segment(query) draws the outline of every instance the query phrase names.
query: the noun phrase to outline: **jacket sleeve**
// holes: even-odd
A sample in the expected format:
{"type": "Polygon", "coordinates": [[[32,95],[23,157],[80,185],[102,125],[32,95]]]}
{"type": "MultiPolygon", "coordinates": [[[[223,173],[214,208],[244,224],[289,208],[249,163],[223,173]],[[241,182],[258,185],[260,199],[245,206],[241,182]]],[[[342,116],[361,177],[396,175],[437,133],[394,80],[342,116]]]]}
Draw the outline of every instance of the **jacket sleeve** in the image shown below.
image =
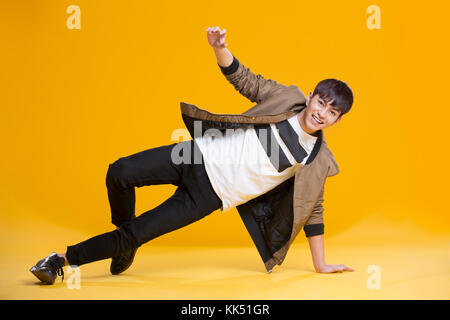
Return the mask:
{"type": "Polygon", "coordinates": [[[323,185],[318,199],[313,209],[312,213],[303,227],[306,237],[316,236],[317,235],[324,234],[323,213],[324,209],[322,204],[324,200],[324,187],[323,185]]]}
{"type": "Polygon", "coordinates": [[[265,79],[262,75],[258,74],[257,75],[250,71],[250,68],[245,67],[237,58],[233,56],[233,61],[230,66],[225,67],[218,65],[228,81],[233,85],[236,90],[251,101],[259,104],[275,93],[282,89],[287,88],[287,86],[279,83],[277,81],[269,79],[265,79]]]}

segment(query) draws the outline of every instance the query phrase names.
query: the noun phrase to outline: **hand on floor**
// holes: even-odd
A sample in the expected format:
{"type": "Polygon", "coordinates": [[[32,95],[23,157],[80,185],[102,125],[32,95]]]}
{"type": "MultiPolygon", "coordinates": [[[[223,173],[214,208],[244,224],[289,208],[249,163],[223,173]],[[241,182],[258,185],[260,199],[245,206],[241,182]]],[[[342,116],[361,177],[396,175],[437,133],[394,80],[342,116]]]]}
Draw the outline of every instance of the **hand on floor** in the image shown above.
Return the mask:
{"type": "Polygon", "coordinates": [[[321,273],[331,273],[349,271],[354,271],[354,269],[348,267],[342,264],[337,265],[327,264],[317,269],[316,272],[321,273]]]}

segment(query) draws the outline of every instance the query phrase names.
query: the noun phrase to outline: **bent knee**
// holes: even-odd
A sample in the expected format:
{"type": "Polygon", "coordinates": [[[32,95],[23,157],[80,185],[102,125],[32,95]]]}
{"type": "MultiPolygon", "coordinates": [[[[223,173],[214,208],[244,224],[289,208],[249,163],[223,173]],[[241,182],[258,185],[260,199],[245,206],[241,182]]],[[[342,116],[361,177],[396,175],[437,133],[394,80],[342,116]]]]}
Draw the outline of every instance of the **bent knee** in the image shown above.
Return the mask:
{"type": "Polygon", "coordinates": [[[106,176],[106,184],[109,185],[116,184],[114,185],[119,185],[123,187],[126,187],[126,181],[127,179],[130,175],[130,168],[125,159],[126,158],[120,158],[111,164],[109,164],[108,170],[106,176]]]}

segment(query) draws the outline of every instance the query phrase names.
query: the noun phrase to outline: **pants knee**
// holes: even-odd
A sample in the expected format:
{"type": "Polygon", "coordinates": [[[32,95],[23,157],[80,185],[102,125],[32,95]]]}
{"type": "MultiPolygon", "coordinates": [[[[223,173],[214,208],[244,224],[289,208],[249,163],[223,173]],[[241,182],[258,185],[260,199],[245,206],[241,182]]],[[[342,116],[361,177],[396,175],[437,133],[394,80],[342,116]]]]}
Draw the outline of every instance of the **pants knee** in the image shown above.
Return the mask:
{"type": "Polygon", "coordinates": [[[127,176],[127,166],[125,160],[124,161],[122,157],[111,164],[109,164],[109,167],[106,176],[106,184],[107,186],[118,185],[125,188],[126,187],[125,183],[124,183],[127,176]]]}

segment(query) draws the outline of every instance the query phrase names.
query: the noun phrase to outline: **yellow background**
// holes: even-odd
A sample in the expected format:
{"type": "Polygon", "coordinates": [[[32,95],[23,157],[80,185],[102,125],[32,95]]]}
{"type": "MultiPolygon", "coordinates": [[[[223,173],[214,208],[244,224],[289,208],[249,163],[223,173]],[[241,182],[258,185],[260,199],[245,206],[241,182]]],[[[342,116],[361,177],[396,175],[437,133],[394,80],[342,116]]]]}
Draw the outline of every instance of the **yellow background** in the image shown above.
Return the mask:
{"type": "MultiPolygon", "coordinates": [[[[307,95],[323,78],[338,78],[348,83],[356,96],[353,107],[337,126],[325,130],[325,137],[340,167],[340,174],[328,180],[325,189],[325,237],[339,236],[362,223],[363,229],[349,235],[348,245],[360,243],[363,236],[375,243],[387,239],[386,247],[410,241],[421,247],[422,240],[438,237],[447,240],[438,242],[448,251],[449,211],[447,207],[448,161],[448,45],[447,8],[444,1],[409,2],[391,1],[167,1],[31,1],[2,1],[0,5],[0,50],[1,156],[0,205],[2,260],[15,248],[36,248],[31,263],[53,251],[62,252],[66,246],[112,229],[105,180],[108,165],[117,159],[149,148],[172,143],[171,135],[174,130],[184,128],[179,106],[181,100],[218,113],[242,113],[253,105],[236,91],[220,72],[212,49],[206,41],[206,27],[217,26],[226,29],[228,49],[253,72],[287,85],[295,84],[307,95]],[[74,3],[81,8],[81,30],[68,30],[66,8],[74,3]],[[381,10],[381,29],[369,30],[366,25],[368,5],[377,4],[381,10]],[[64,238],[64,232],[51,234],[60,227],[84,235],[64,238]],[[45,237],[50,243],[39,245],[45,237]]],[[[155,246],[253,246],[237,211],[217,212],[188,227],[152,240],[155,246]]],[[[136,215],[149,210],[168,198],[176,189],[171,185],[136,188],[136,215]]],[[[306,241],[302,230],[297,242],[306,241]]],[[[448,271],[448,254],[443,267],[448,271]]],[[[449,297],[447,288],[443,297],[449,297]]]]}

